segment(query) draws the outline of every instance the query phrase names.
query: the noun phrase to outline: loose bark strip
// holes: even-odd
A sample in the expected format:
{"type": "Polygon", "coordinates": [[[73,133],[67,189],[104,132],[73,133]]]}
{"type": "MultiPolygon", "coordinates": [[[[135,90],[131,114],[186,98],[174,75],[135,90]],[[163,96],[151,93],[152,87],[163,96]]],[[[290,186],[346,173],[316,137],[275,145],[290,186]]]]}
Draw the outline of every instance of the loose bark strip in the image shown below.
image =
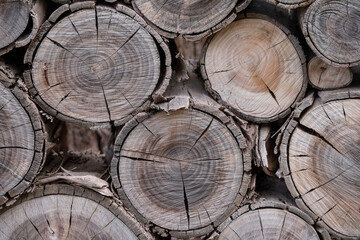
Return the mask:
{"type": "Polygon", "coordinates": [[[320,240],[317,232],[314,227],[314,221],[308,216],[297,208],[283,204],[278,201],[265,201],[250,205],[246,205],[233,214],[233,220],[221,233],[218,239],[220,240],[231,239],[235,240],[248,239],[289,239],[300,240],[304,239],[313,240],[320,240]]]}
{"type": "Polygon", "coordinates": [[[28,44],[34,37],[40,26],[43,21],[44,9],[44,0],[30,0],[26,1],[22,0],[2,0],[0,3],[0,55],[5,54],[11,50],[15,47],[22,47],[28,44]],[[25,31],[28,27],[32,30],[25,31]]]}
{"type": "Polygon", "coordinates": [[[106,126],[123,124],[130,116],[146,106],[151,96],[156,96],[164,91],[171,73],[169,53],[166,45],[158,34],[153,30],[133,11],[119,4],[116,9],[100,5],[95,7],[94,2],[79,2],[59,7],[64,13],[55,12],[49,19],[56,24],[49,22],[43,25],[43,30],[38,37],[41,41],[35,41],[28,51],[25,57],[25,63],[32,65],[29,73],[25,75],[29,91],[44,111],[62,120],[93,126],[106,126]],[[59,20],[55,19],[61,14],[65,16],[59,20]]]}
{"type": "Polygon", "coordinates": [[[140,114],[128,123],[119,134],[116,140],[111,170],[113,183],[126,207],[136,215],[143,223],[152,223],[167,232],[174,237],[183,238],[204,235],[210,232],[236,209],[243,200],[250,180],[251,156],[246,150],[245,140],[241,132],[228,117],[218,110],[198,105],[191,108],[172,111],[166,113],[161,111],[148,114],[140,114]]]}
{"type": "Polygon", "coordinates": [[[294,119],[288,126],[282,139],[281,156],[281,167],[284,174],[286,183],[292,195],[297,199],[297,203],[303,210],[308,212],[315,219],[319,219],[319,224],[323,225],[332,233],[340,237],[352,239],[358,239],[360,235],[359,223],[360,217],[358,210],[360,203],[360,174],[359,164],[360,142],[360,89],[341,89],[319,93],[320,97],[309,109],[302,113],[298,121],[294,119]]]}
{"type": "Polygon", "coordinates": [[[26,196],[14,206],[10,208],[4,209],[0,212],[0,238],[5,240],[26,239],[112,239],[152,239],[152,237],[133,219],[116,202],[93,191],[80,187],[75,187],[63,184],[47,185],[38,189],[33,193],[26,196]]]}
{"type": "Polygon", "coordinates": [[[245,8],[250,4],[251,0],[235,0],[223,1],[219,0],[203,1],[199,0],[191,1],[187,0],[183,1],[151,0],[132,0],[132,4],[135,10],[146,19],[151,24],[155,27],[161,35],[170,38],[174,38],[179,35],[183,35],[188,36],[187,40],[197,40],[208,35],[222,27],[224,27],[222,23],[229,24],[236,16],[235,12],[239,12],[245,8]]]}
{"type": "Polygon", "coordinates": [[[356,0],[338,1],[340,0],[318,0],[308,8],[304,16],[303,31],[307,42],[314,52],[323,60],[330,65],[344,67],[360,65],[360,26],[360,2],[356,0]]]}
{"type": "Polygon", "coordinates": [[[295,103],[301,100],[305,92],[307,83],[307,74],[305,60],[302,50],[294,36],[286,29],[273,20],[261,15],[247,15],[247,18],[236,21],[225,28],[208,41],[203,50],[202,63],[202,74],[205,80],[205,87],[218,101],[228,107],[241,117],[254,122],[268,122],[276,120],[289,114],[295,103]]]}
{"type": "Polygon", "coordinates": [[[317,57],[313,57],[308,64],[308,73],[309,81],[313,87],[321,90],[325,90],[341,88],[348,86],[352,82],[353,76],[352,72],[351,72],[350,68],[341,68],[332,66],[326,63],[317,57]]]}
{"type": "Polygon", "coordinates": [[[0,206],[10,199],[15,198],[27,188],[40,170],[44,161],[45,149],[45,135],[44,130],[39,113],[36,107],[29,99],[26,94],[16,87],[12,87],[12,89],[7,88],[0,82],[0,171],[0,206]]]}
{"type": "Polygon", "coordinates": [[[280,7],[282,8],[291,9],[308,6],[309,5],[315,1],[316,0],[266,0],[269,2],[275,4],[280,7]]]}

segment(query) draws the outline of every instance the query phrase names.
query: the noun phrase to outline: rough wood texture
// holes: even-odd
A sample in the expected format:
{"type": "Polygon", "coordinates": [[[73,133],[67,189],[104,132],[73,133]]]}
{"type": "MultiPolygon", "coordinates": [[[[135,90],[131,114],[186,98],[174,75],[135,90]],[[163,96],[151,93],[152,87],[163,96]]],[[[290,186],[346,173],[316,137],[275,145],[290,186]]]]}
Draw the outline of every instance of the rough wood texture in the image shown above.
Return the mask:
{"type": "Polygon", "coordinates": [[[276,120],[290,113],[290,107],[302,98],[306,89],[307,79],[306,65],[302,50],[294,36],[284,27],[278,24],[273,20],[261,15],[247,15],[247,18],[232,23],[209,40],[204,48],[202,59],[202,74],[206,82],[205,86],[215,98],[245,119],[257,122],[267,122],[276,120]]]}
{"type": "Polygon", "coordinates": [[[43,126],[37,109],[34,104],[30,101],[26,94],[16,87],[12,87],[12,89],[7,88],[0,82],[0,171],[0,206],[11,198],[15,198],[20,194],[28,187],[35,177],[40,169],[43,163],[45,152],[45,136],[43,126]]]}
{"type": "Polygon", "coordinates": [[[303,31],[308,44],[317,55],[323,60],[329,64],[336,66],[346,67],[360,65],[360,26],[360,2],[357,0],[349,0],[345,1],[337,0],[318,0],[308,8],[305,14],[303,24],[303,31]]]}
{"type": "Polygon", "coordinates": [[[243,200],[250,180],[251,156],[245,153],[245,140],[241,132],[228,117],[218,110],[195,105],[192,109],[179,109],[168,113],[160,112],[139,115],[127,124],[120,133],[116,140],[114,152],[115,156],[112,161],[111,173],[115,187],[125,205],[144,223],[153,223],[166,231],[170,231],[171,236],[183,238],[207,234],[225,218],[229,216],[243,200]]]}
{"type": "Polygon", "coordinates": [[[14,206],[10,208],[2,210],[0,217],[0,238],[6,240],[29,239],[102,239],[152,239],[139,224],[126,213],[123,208],[109,198],[105,198],[99,194],[87,189],[63,184],[56,185],[45,185],[31,194],[26,196],[14,206]]]}
{"type": "Polygon", "coordinates": [[[355,239],[360,238],[360,231],[359,227],[360,217],[358,212],[360,203],[359,173],[360,133],[360,89],[342,89],[318,93],[320,96],[311,107],[303,113],[298,121],[294,119],[289,124],[282,139],[281,156],[281,167],[284,174],[286,183],[291,193],[297,200],[298,205],[321,224],[328,228],[330,232],[341,237],[355,239]]]}
{"type": "Polygon", "coordinates": [[[313,87],[322,90],[326,90],[340,88],[348,86],[351,82],[353,78],[353,75],[350,68],[341,68],[332,66],[326,63],[318,57],[314,57],[309,61],[308,66],[308,73],[309,81],[313,87]]]}
{"type": "Polygon", "coordinates": [[[91,2],[80,2],[70,5],[70,9],[76,9],[76,11],[69,14],[45,31],[40,33],[44,35],[41,42],[30,47],[25,58],[25,63],[31,64],[31,74],[25,75],[30,92],[42,109],[52,115],[62,120],[94,126],[106,126],[123,124],[133,114],[146,105],[152,95],[160,94],[165,90],[170,73],[170,61],[167,47],[161,38],[151,29],[131,10],[121,5],[117,5],[117,10],[104,6],[96,6],[91,2]]]}
{"type": "Polygon", "coordinates": [[[209,34],[219,28],[218,24],[222,22],[227,22],[227,19],[232,19],[236,16],[234,12],[243,10],[252,0],[230,0],[226,1],[216,0],[209,0],[205,1],[197,0],[187,0],[181,1],[169,0],[132,0],[132,4],[135,10],[152,24],[157,29],[160,34],[166,37],[173,38],[179,35],[193,36],[187,39],[189,40],[193,38],[197,35],[200,37],[195,37],[196,40],[209,34]]]}
{"type": "Polygon", "coordinates": [[[234,219],[221,233],[218,239],[221,240],[262,239],[295,239],[300,240],[304,239],[313,240],[318,240],[320,239],[314,227],[314,222],[305,214],[296,208],[290,207],[278,201],[266,201],[250,205],[251,206],[246,205],[233,214],[234,219]]]}
{"type": "Polygon", "coordinates": [[[266,0],[269,2],[275,4],[280,7],[288,9],[292,9],[296,8],[303,7],[307,6],[314,2],[316,0],[266,0]]]}

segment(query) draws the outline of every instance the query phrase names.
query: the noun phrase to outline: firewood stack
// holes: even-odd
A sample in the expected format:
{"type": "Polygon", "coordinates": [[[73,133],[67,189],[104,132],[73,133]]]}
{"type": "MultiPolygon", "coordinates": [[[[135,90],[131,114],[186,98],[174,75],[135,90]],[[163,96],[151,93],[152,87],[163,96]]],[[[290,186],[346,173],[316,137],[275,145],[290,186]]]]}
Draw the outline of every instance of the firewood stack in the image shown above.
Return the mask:
{"type": "Polygon", "coordinates": [[[213,0],[209,1],[123,0],[2,0],[0,4],[0,210],[0,239],[322,239],[360,239],[360,2],[356,0],[213,0]]]}

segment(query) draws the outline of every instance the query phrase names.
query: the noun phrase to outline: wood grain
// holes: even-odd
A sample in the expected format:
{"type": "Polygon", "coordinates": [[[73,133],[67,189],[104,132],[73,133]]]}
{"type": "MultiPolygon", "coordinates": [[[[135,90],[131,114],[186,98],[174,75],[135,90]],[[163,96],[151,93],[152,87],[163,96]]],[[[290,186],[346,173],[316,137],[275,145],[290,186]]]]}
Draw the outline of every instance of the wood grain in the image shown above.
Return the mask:
{"type": "MultiPolygon", "coordinates": [[[[331,232],[341,237],[356,239],[360,237],[359,225],[360,219],[358,212],[360,195],[359,180],[359,163],[358,158],[360,151],[360,102],[358,94],[351,97],[353,92],[347,89],[328,92],[323,92],[322,99],[318,101],[300,117],[299,122],[293,131],[289,130],[291,135],[288,141],[288,153],[282,152],[282,160],[286,166],[284,172],[289,171],[289,176],[285,180],[293,196],[300,198],[299,206],[321,220],[331,232]]],[[[282,144],[286,144],[285,139],[282,144]]]]}
{"type": "MultiPolygon", "coordinates": [[[[124,7],[118,10],[104,6],[97,6],[91,9],[87,8],[74,12],[58,21],[46,34],[34,54],[34,58],[32,62],[31,78],[26,82],[36,100],[45,111],[59,119],[88,125],[109,126],[111,122],[116,122],[124,120],[134,113],[149,100],[166,73],[162,65],[167,60],[161,59],[157,44],[161,45],[160,49],[167,46],[162,42],[156,43],[154,35],[146,30],[147,26],[133,11],[124,7]]],[[[82,3],[75,3],[70,6],[81,6],[82,3]]],[[[33,54],[28,49],[28,55],[33,54]]]]}
{"type": "Polygon", "coordinates": [[[356,0],[340,1],[342,0],[318,0],[308,8],[304,16],[303,29],[307,42],[313,51],[323,60],[329,64],[342,67],[355,66],[360,64],[360,43],[360,2],[356,0]]]}
{"type": "Polygon", "coordinates": [[[217,99],[245,119],[257,122],[266,122],[273,121],[288,114],[292,105],[303,97],[307,82],[305,60],[300,46],[295,38],[286,29],[270,19],[261,15],[247,16],[249,17],[232,23],[213,37],[204,48],[202,60],[202,74],[208,84],[207,89],[217,99]]]}
{"type": "Polygon", "coordinates": [[[199,234],[192,230],[207,228],[201,234],[206,234],[212,230],[211,224],[216,224],[242,201],[249,181],[248,170],[250,166],[250,156],[246,155],[239,145],[238,139],[241,139],[241,132],[237,140],[229,128],[236,127],[230,123],[226,126],[223,122],[212,115],[196,109],[182,109],[167,113],[159,112],[152,114],[144,120],[130,122],[119,135],[116,141],[115,156],[112,162],[112,176],[114,184],[126,206],[130,208],[143,222],[151,222],[164,229],[179,233],[183,232],[188,233],[187,238],[199,234]]]}
{"type": "Polygon", "coordinates": [[[304,7],[309,5],[315,1],[316,0],[265,0],[271,3],[275,4],[280,7],[283,8],[289,9],[293,9],[301,7],[304,7]]]}

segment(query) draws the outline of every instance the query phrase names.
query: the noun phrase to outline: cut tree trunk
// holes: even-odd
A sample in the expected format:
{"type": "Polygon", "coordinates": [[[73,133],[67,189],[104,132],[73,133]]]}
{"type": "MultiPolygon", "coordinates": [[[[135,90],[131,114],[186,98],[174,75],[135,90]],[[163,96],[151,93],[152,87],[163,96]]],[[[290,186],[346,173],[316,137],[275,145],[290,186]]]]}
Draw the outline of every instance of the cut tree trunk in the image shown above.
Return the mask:
{"type": "Polygon", "coordinates": [[[303,30],[307,43],[316,54],[323,60],[330,65],[344,67],[360,65],[360,14],[360,1],[356,0],[341,1],[337,0],[317,0],[314,4],[310,5],[305,14],[303,24],[303,30]]]}
{"type": "Polygon", "coordinates": [[[43,25],[37,40],[32,43],[25,57],[25,63],[31,66],[31,70],[24,74],[30,92],[36,101],[44,111],[62,120],[96,127],[115,125],[120,125],[130,119],[130,115],[147,106],[151,97],[159,95],[165,90],[171,74],[169,50],[161,37],[130,9],[119,4],[114,8],[100,5],[96,6],[94,2],[80,2],[69,5],[63,5],[50,16],[48,21],[43,25]],[[61,15],[62,19],[56,19],[61,15]]]}
{"type": "Polygon", "coordinates": [[[22,47],[28,44],[35,36],[40,26],[44,19],[45,13],[45,1],[41,0],[2,0],[0,3],[0,55],[7,53],[15,47],[22,47]]]}
{"type": "Polygon", "coordinates": [[[269,2],[275,4],[280,7],[282,8],[291,9],[308,6],[309,5],[315,1],[316,0],[266,0],[269,2]]]}
{"type": "Polygon", "coordinates": [[[228,107],[242,118],[256,122],[268,122],[276,120],[289,114],[295,103],[301,100],[305,92],[307,84],[307,74],[305,60],[302,50],[294,36],[284,27],[264,16],[248,14],[246,18],[232,23],[209,40],[204,48],[202,59],[202,74],[205,80],[205,87],[220,103],[228,107]]]}
{"type": "Polygon", "coordinates": [[[217,31],[226,24],[228,24],[236,18],[236,13],[244,9],[250,4],[251,0],[231,0],[227,1],[217,0],[206,1],[196,0],[173,1],[153,0],[132,0],[133,8],[142,16],[162,35],[169,38],[174,38],[181,34],[188,40],[198,40],[217,31]]]}
{"type": "MultiPolygon", "coordinates": [[[[230,239],[234,240],[249,239],[286,239],[301,240],[305,239],[310,240],[320,240],[317,232],[314,226],[314,222],[310,217],[300,210],[295,207],[287,205],[279,201],[262,200],[242,207],[232,216],[234,220],[223,230],[221,232],[218,239],[221,240],[230,239]]],[[[322,234],[328,238],[323,237],[322,239],[330,239],[328,235],[322,234]]]]}
{"type": "Polygon", "coordinates": [[[310,84],[314,87],[321,90],[327,90],[341,88],[348,86],[352,82],[353,76],[352,72],[351,72],[350,68],[341,68],[332,66],[328,64],[319,58],[315,57],[309,61],[308,66],[308,75],[310,84]]]}
{"type": "Polygon", "coordinates": [[[55,185],[46,185],[35,190],[35,192],[25,196],[10,208],[2,209],[0,217],[0,238],[5,240],[26,239],[112,239],[153,239],[134,219],[130,217],[122,207],[114,201],[95,192],[81,187],[75,187],[63,184],[57,184],[55,185]]]}
{"type": "MultiPolygon", "coordinates": [[[[0,206],[13,198],[15,198],[27,188],[40,170],[44,161],[45,149],[45,135],[43,125],[38,111],[35,105],[29,99],[25,93],[21,91],[18,87],[14,86],[10,89],[6,87],[1,82],[5,79],[0,79],[0,169],[0,206]]],[[[0,68],[1,78],[6,76],[0,68]]],[[[4,83],[10,83],[6,79],[4,83]]]]}
{"type": "Polygon", "coordinates": [[[222,112],[206,105],[197,104],[185,109],[180,109],[167,112],[157,111],[147,114],[139,114],[124,127],[116,139],[111,169],[113,183],[126,207],[142,222],[154,224],[153,230],[165,236],[169,233],[172,237],[185,238],[204,235],[209,233],[235,210],[241,203],[246,193],[250,179],[251,159],[250,152],[246,146],[245,139],[240,130],[229,117],[222,112]]]}
{"type": "Polygon", "coordinates": [[[359,163],[360,145],[360,92],[358,88],[319,92],[319,97],[310,108],[303,112],[299,119],[294,118],[288,125],[283,136],[281,148],[281,168],[285,176],[285,180],[290,192],[296,200],[300,208],[316,219],[332,233],[337,236],[352,239],[360,239],[360,230],[359,226],[360,218],[359,212],[360,198],[360,167],[359,163]]]}

